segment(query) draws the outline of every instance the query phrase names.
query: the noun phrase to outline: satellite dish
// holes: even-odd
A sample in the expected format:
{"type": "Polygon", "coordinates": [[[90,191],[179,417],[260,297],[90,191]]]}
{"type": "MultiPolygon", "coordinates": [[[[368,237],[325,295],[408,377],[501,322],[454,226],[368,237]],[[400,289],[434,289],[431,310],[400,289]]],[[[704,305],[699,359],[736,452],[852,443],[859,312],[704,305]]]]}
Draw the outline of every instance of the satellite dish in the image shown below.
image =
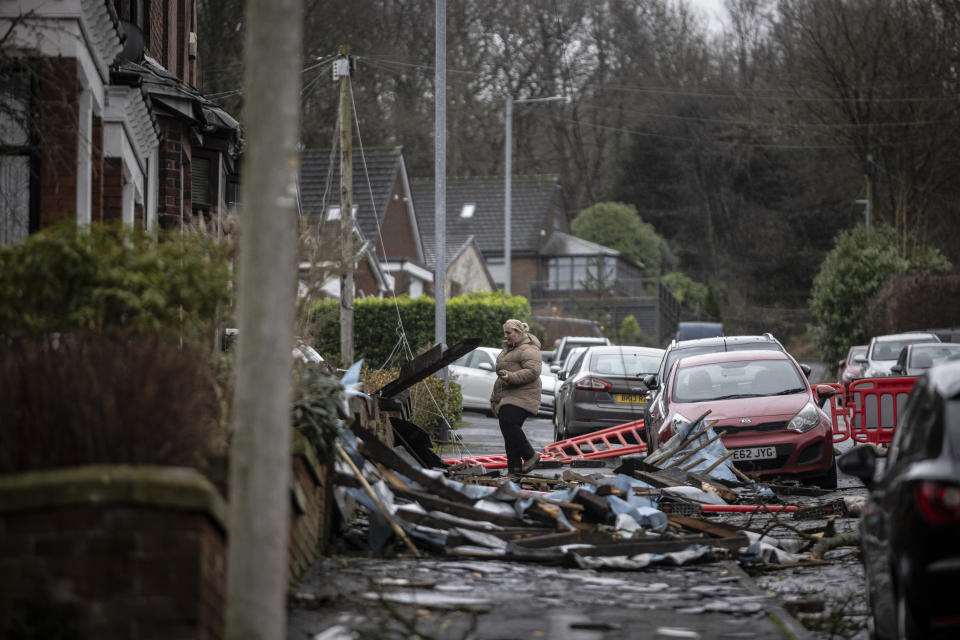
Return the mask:
{"type": "Polygon", "coordinates": [[[120,25],[123,35],[123,49],[115,61],[118,65],[126,62],[141,62],[144,57],[144,49],[145,43],[143,33],[137,26],[130,22],[121,20],[120,25]]]}

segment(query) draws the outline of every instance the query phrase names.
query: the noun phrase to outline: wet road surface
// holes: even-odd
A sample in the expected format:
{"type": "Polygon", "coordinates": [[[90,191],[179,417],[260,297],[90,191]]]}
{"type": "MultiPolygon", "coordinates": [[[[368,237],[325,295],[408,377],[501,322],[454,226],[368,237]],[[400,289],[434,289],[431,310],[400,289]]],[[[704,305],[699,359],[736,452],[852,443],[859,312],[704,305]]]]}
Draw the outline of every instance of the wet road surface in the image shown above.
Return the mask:
{"type": "MultiPolygon", "coordinates": [[[[372,638],[552,638],[578,640],[606,638],[834,638],[865,639],[866,602],[863,596],[863,573],[856,549],[842,548],[827,552],[823,566],[768,569],[761,566],[744,570],[734,559],[681,567],[650,567],[641,571],[596,571],[508,561],[436,557],[369,557],[373,554],[357,545],[314,564],[291,599],[287,638],[321,640],[372,638]]],[[[463,423],[455,432],[461,446],[443,452],[443,457],[503,453],[503,444],[495,418],[465,411],[463,423]]],[[[543,417],[528,420],[524,429],[534,447],[539,449],[553,441],[552,422],[543,417]]],[[[839,490],[817,499],[798,497],[794,503],[802,505],[866,493],[856,480],[841,475],[839,490]]],[[[723,516],[723,522],[763,530],[775,525],[776,516],[723,516]]],[[[792,537],[796,532],[824,526],[826,520],[798,522],[781,518],[782,525],[771,532],[775,536],[792,537]]],[[[839,518],[834,522],[837,534],[856,530],[857,518],[839,518]]],[[[612,473],[613,460],[604,468],[576,469],[580,474],[612,473]]],[[[564,469],[538,469],[535,473],[546,476],[559,475],[564,469]]]]}

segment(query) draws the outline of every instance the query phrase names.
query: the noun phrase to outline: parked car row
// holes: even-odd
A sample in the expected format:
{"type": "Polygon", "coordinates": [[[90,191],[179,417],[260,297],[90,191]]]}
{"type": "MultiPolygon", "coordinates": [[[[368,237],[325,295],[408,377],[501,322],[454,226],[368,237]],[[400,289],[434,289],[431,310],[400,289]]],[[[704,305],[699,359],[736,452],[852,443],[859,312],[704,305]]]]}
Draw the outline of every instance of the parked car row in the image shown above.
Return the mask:
{"type": "Polygon", "coordinates": [[[916,376],[933,366],[960,356],[960,344],[952,343],[943,343],[935,331],[912,331],[872,337],[868,344],[851,346],[845,358],[838,363],[837,382],[846,389],[854,379],[897,376],[916,376]]]}
{"type": "Polygon", "coordinates": [[[960,638],[960,602],[955,595],[955,586],[960,583],[960,449],[960,359],[927,368],[915,385],[906,403],[882,468],[878,463],[880,453],[871,445],[857,446],[840,457],[839,466],[846,473],[860,478],[871,491],[860,522],[860,541],[871,614],[868,622],[871,637],[885,639],[960,638]]]}

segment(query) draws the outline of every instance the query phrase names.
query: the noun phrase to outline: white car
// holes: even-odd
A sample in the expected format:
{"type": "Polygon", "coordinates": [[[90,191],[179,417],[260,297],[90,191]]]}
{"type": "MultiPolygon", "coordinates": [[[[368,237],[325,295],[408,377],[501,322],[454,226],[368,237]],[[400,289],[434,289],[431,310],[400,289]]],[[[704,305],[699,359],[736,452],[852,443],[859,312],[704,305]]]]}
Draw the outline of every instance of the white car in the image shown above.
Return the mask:
{"type": "MultiPolygon", "coordinates": [[[[495,364],[501,349],[490,347],[478,347],[448,366],[450,377],[461,386],[463,408],[489,412],[490,399],[496,379],[495,364]]],[[[549,415],[553,413],[555,389],[557,384],[557,378],[543,366],[541,373],[541,381],[542,385],[540,409],[539,413],[549,415]]]]}
{"type": "Polygon", "coordinates": [[[860,378],[888,377],[892,375],[891,369],[896,363],[901,350],[909,344],[930,343],[939,343],[940,339],[935,334],[927,332],[907,332],[903,333],[871,337],[866,354],[855,356],[854,362],[860,365],[861,369],[860,378]]]}

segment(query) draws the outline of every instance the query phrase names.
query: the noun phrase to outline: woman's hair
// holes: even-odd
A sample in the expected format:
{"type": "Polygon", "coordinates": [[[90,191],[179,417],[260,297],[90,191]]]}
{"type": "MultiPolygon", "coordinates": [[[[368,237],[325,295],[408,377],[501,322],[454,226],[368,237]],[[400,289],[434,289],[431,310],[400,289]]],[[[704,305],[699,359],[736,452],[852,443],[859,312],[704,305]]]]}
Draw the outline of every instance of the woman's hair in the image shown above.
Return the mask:
{"type": "Polygon", "coordinates": [[[511,329],[522,333],[526,333],[529,329],[529,325],[526,323],[516,319],[509,319],[503,324],[503,329],[506,330],[511,329]]]}

